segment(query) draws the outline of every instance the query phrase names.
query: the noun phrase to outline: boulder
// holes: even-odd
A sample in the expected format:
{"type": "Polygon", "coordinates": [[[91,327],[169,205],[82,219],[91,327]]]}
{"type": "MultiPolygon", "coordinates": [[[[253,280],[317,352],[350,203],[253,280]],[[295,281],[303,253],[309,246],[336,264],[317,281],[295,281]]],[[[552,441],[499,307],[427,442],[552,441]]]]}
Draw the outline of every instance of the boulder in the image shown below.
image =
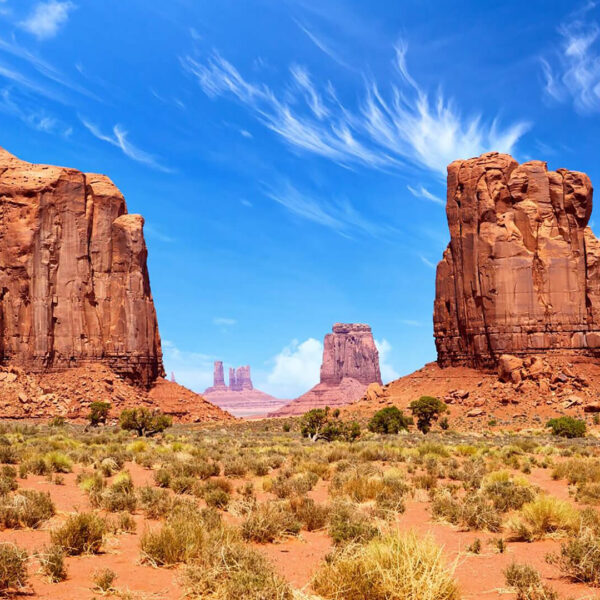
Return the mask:
{"type": "Polygon", "coordinates": [[[523,367],[523,360],[513,355],[504,354],[499,357],[498,364],[498,376],[501,381],[506,382],[511,382],[517,385],[521,380],[521,370],[523,367]]]}

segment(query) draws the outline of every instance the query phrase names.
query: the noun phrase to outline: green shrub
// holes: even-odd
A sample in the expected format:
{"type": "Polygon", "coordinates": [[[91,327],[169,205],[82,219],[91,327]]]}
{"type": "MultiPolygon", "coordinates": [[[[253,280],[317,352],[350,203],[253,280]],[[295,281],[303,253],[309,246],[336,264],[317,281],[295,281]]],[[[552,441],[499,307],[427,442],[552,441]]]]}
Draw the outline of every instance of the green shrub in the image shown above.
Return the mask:
{"type": "Polygon", "coordinates": [[[356,422],[344,422],[339,419],[339,410],[335,410],[331,412],[329,406],[322,409],[313,409],[304,414],[300,421],[300,429],[302,436],[310,439],[314,441],[322,440],[330,442],[336,440],[353,441],[360,437],[360,425],[356,422]]]}
{"type": "Polygon", "coordinates": [[[379,534],[379,530],[373,523],[373,519],[361,512],[353,503],[343,502],[335,502],[331,507],[330,512],[328,532],[335,545],[343,545],[351,542],[358,543],[364,543],[374,538],[379,534]]]}
{"type": "Polygon", "coordinates": [[[102,425],[106,423],[111,408],[111,404],[107,402],[95,401],[90,404],[90,412],[88,416],[89,423],[92,427],[96,427],[102,424],[102,425]]]}
{"type": "Polygon", "coordinates": [[[105,521],[93,513],[79,513],[68,517],[67,521],[60,527],[52,531],[50,536],[53,544],[61,546],[64,550],[66,554],[71,556],[84,554],[97,554],[102,544],[106,528],[105,521]]]}
{"type": "Polygon", "coordinates": [[[441,415],[447,411],[447,405],[435,397],[427,396],[422,396],[418,399],[410,403],[409,408],[412,412],[413,416],[417,418],[417,427],[421,432],[426,433],[430,431],[432,423],[437,420],[441,415]]]}
{"type": "Polygon", "coordinates": [[[140,436],[152,436],[165,430],[172,425],[172,418],[158,411],[152,411],[144,407],[137,407],[139,408],[125,409],[121,412],[119,419],[119,424],[122,429],[128,431],[135,431],[140,436]]]}
{"type": "Polygon", "coordinates": [[[372,432],[386,434],[396,434],[401,430],[407,430],[412,423],[412,419],[405,416],[396,406],[391,406],[382,409],[376,412],[368,423],[368,429],[372,432]]]}
{"type": "Polygon", "coordinates": [[[568,416],[562,416],[562,417],[550,419],[545,426],[551,428],[553,435],[568,438],[577,438],[584,437],[586,432],[586,426],[585,421],[572,418],[568,416]]]}

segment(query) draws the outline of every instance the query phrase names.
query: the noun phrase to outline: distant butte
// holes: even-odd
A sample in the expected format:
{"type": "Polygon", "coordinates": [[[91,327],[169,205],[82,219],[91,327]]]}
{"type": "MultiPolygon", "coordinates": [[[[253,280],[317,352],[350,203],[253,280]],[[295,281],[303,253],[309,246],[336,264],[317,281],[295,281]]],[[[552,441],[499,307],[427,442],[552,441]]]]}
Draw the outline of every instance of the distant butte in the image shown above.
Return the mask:
{"type": "Polygon", "coordinates": [[[320,383],[298,398],[276,411],[272,412],[269,416],[285,416],[301,414],[313,408],[328,406],[333,407],[345,405],[360,399],[370,384],[381,384],[379,357],[370,326],[365,324],[350,324],[336,323],[332,329],[332,333],[325,335],[323,357],[320,373],[320,383]]]}
{"type": "Polygon", "coordinates": [[[276,410],[288,402],[274,397],[254,388],[251,377],[251,370],[249,365],[229,369],[229,385],[225,384],[223,362],[217,360],[214,364],[213,379],[213,386],[206,389],[203,395],[209,401],[237,417],[252,417],[263,416],[271,411],[276,410]]]}

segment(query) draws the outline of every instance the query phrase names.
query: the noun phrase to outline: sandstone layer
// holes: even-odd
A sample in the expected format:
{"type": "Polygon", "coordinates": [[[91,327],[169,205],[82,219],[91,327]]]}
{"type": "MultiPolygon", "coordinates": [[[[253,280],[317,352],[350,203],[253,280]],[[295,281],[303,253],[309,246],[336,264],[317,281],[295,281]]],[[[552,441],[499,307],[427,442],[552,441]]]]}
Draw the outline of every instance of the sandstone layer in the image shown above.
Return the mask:
{"type": "Polygon", "coordinates": [[[229,385],[225,384],[223,365],[222,361],[215,361],[214,366],[214,377],[213,386],[206,389],[203,395],[210,402],[235,416],[248,418],[262,416],[285,405],[289,401],[279,399],[254,388],[251,377],[251,371],[250,366],[243,366],[229,369],[229,385]]]}
{"type": "Polygon", "coordinates": [[[370,383],[382,384],[379,363],[379,357],[370,326],[363,324],[349,324],[337,323],[333,326],[332,333],[325,335],[322,365],[320,371],[320,383],[298,398],[276,411],[272,412],[269,416],[285,416],[302,414],[313,408],[342,406],[356,401],[363,395],[370,383]]]}
{"type": "Polygon", "coordinates": [[[131,381],[148,386],[163,374],[162,356],[156,316],[146,263],[147,252],[143,234],[144,219],[140,216],[128,214],[124,197],[107,177],[54,166],[29,164],[0,149],[0,364],[21,367],[30,373],[44,373],[101,363],[131,381]]]}
{"type": "Polygon", "coordinates": [[[587,225],[592,211],[592,186],[586,174],[564,169],[549,172],[545,162],[531,161],[521,164],[506,154],[489,153],[473,159],[453,162],[448,168],[447,204],[446,209],[451,240],[437,269],[434,311],[434,331],[439,366],[460,365],[475,367],[495,367],[502,353],[516,355],[562,353],[598,355],[600,350],[600,243],[587,225]]]}

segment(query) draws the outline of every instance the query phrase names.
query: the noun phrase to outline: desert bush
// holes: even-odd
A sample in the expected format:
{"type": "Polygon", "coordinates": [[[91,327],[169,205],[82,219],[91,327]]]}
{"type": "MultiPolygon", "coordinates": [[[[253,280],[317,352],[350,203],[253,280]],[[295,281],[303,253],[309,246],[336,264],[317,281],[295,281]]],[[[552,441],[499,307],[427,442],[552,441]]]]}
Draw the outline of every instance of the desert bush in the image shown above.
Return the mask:
{"type": "Polygon", "coordinates": [[[524,564],[518,564],[513,562],[504,570],[505,580],[507,585],[516,589],[517,595],[517,600],[557,600],[558,596],[556,592],[543,583],[539,574],[534,568],[524,564]]]}
{"type": "Polygon", "coordinates": [[[413,414],[413,416],[417,418],[417,427],[421,432],[426,433],[430,431],[432,423],[438,420],[440,416],[448,410],[447,405],[437,398],[429,396],[422,396],[418,399],[410,403],[409,408],[413,414]]]}
{"type": "Polygon", "coordinates": [[[297,535],[301,528],[301,524],[288,503],[284,501],[271,501],[258,504],[253,511],[249,513],[241,525],[241,534],[244,540],[261,543],[267,543],[272,542],[284,536],[297,535]]]}
{"type": "Polygon", "coordinates": [[[455,525],[459,525],[470,530],[487,530],[493,532],[501,531],[501,517],[494,507],[482,495],[471,493],[461,499],[454,499],[446,489],[435,496],[431,504],[432,516],[437,519],[441,519],[455,525]]]}
{"type": "Polygon", "coordinates": [[[46,547],[37,555],[40,563],[40,568],[43,574],[47,576],[51,582],[56,583],[65,580],[67,576],[66,566],[64,562],[65,554],[64,549],[58,545],[51,545],[46,547]]]}
{"type": "Polygon", "coordinates": [[[369,431],[384,434],[396,434],[402,430],[407,430],[412,423],[412,419],[405,416],[396,406],[390,406],[377,411],[370,420],[368,424],[369,431]]]}
{"type": "Polygon", "coordinates": [[[0,464],[17,464],[20,458],[17,449],[10,445],[6,445],[2,444],[0,447],[0,464]]]}
{"type": "Polygon", "coordinates": [[[0,592],[5,592],[11,589],[18,590],[24,588],[28,581],[27,564],[27,555],[26,551],[11,543],[4,542],[0,542],[0,592]]]}
{"type": "Polygon", "coordinates": [[[596,533],[588,528],[582,528],[576,535],[561,545],[560,553],[549,557],[550,562],[558,565],[562,573],[576,581],[584,582],[596,586],[600,586],[600,539],[596,533]]]}
{"type": "Polygon", "coordinates": [[[0,499],[0,524],[5,528],[15,528],[26,527],[37,528],[45,521],[50,518],[55,514],[55,508],[50,496],[47,492],[39,492],[35,490],[21,490],[13,494],[0,499]]]}
{"type": "Polygon", "coordinates": [[[204,499],[208,507],[212,507],[216,508],[225,509],[230,501],[230,496],[227,492],[219,488],[215,488],[208,491],[204,494],[204,499]]]}
{"type": "Polygon", "coordinates": [[[318,476],[312,472],[311,472],[288,477],[282,474],[279,475],[273,480],[273,484],[271,490],[278,498],[288,498],[295,495],[303,495],[312,490],[318,480],[318,476]]]}
{"type": "Polygon", "coordinates": [[[342,501],[336,501],[330,508],[330,512],[328,532],[335,545],[343,545],[351,542],[360,543],[366,542],[372,539],[379,534],[379,529],[373,524],[373,520],[362,512],[353,503],[342,501]]]}
{"type": "Polygon", "coordinates": [[[519,478],[511,478],[507,472],[498,472],[490,474],[483,488],[483,492],[492,502],[495,509],[501,512],[506,512],[510,510],[518,510],[525,504],[533,501],[536,495],[536,491],[525,479],[519,478]]]}
{"type": "Polygon", "coordinates": [[[169,513],[172,504],[170,496],[167,490],[155,488],[151,486],[144,486],[137,489],[138,499],[140,508],[144,511],[147,517],[151,519],[158,519],[165,516],[169,513]]]}
{"type": "Polygon", "coordinates": [[[313,499],[305,497],[295,497],[290,500],[290,507],[295,516],[302,524],[304,529],[308,531],[313,531],[321,529],[325,527],[327,523],[329,514],[329,507],[315,503],[313,499]]]}
{"type": "Polygon", "coordinates": [[[553,479],[567,479],[568,483],[578,485],[589,483],[600,483],[600,460],[596,458],[571,458],[555,465],[552,472],[553,479]]]}
{"type": "Polygon", "coordinates": [[[441,550],[430,537],[421,537],[413,532],[386,536],[380,539],[375,539],[362,546],[353,545],[335,552],[331,558],[322,565],[315,575],[312,584],[313,589],[325,599],[340,600],[419,600],[458,600],[459,592],[451,570],[446,567],[441,550]]]}
{"type": "Polygon", "coordinates": [[[187,566],[183,574],[183,584],[187,597],[200,600],[292,600],[292,591],[283,578],[276,574],[266,559],[256,551],[239,542],[233,536],[213,537],[207,540],[204,550],[193,563],[187,566]]]}
{"type": "Polygon", "coordinates": [[[551,496],[540,495],[533,501],[524,505],[519,513],[509,521],[508,525],[514,539],[529,541],[541,538],[551,533],[574,533],[580,525],[580,517],[578,512],[570,503],[551,496]]]}
{"type": "Polygon", "coordinates": [[[0,474],[0,502],[2,497],[17,489],[18,488],[18,484],[15,477],[8,475],[0,474]]]}
{"type": "Polygon", "coordinates": [[[577,438],[584,437],[586,432],[586,426],[585,421],[572,418],[568,416],[561,416],[563,417],[554,418],[549,420],[546,425],[547,427],[551,428],[553,435],[568,438],[577,438]]]}
{"type": "Polygon", "coordinates": [[[110,592],[113,588],[113,584],[117,576],[115,572],[110,569],[107,568],[96,571],[93,575],[92,580],[94,584],[94,588],[102,592],[110,592]]]}
{"type": "Polygon", "coordinates": [[[120,428],[126,431],[135,431],[140,436],[149,437],[161,432],[170,427],[172,423],[172,419],[159,411],[152,411],[144,407],[136,407],[138,408],[124,409],[121,413],[119,419],[120,428]]]}
{"type": "Polygon", "coordinates": [[[60,527],[51,531],[50,537],[53,544],[61,546],[67,555],[95,554],[98,553],[102,544],[106,528],[106,525],[103,519],[93,513],[78,513],[68,517],[67,521],[60,527]]]}
{"type": "Polygon", "coordinates": [[[223,469],[223,475],[231,477],[244,477],[247,473],[249,469],[248,462],[239,457],[228,460],[224,462],[223,469]]]}
{"type": "Polygon", "coordinates": [[[201,554],[206,541],[206,537],[210,531],[220,528],[220,521],[215,521],[210,512],[199,511],[192,503],[182,503],[175,506],[165,524],[158,530],[148,530],[141,536],[140,545],[143,562],[158,566],[170,566],[195,559],[201,554]]]}
{"type": "Polygon", "coordinates": [[[72,471],[72,467],[73,463],[69,457],[63,453],[58,451],[48,452],[45,457],[45,461],[47,465],[49,471],[57,473],[68,473],[72,471]]]}

